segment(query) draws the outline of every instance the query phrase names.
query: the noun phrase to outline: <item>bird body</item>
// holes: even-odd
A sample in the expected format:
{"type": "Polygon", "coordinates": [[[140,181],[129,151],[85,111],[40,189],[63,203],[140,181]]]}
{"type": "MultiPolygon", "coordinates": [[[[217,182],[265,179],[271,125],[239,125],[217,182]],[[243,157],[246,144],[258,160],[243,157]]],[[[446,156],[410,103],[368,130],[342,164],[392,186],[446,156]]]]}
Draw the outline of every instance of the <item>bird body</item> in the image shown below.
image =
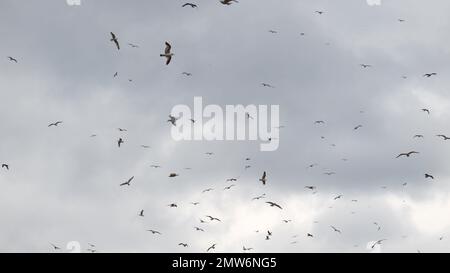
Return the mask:
{"type": "Polygon", "coordinates": [[[164,54],[160,54],[161,57],[165,57],[166,59],[166,65],[168,65],[171,61],[171,60],[174,55],[171,51],[171,45],[167,42],[165,42],[166,47],[165,50],[164,54]]]}
{"type": "Polygon", "coordinates": [[[266,185],[267,180],[266,179],[266,171],[264,171],[262,178],[259,179],[259,181],[261,181],[263,185],[266,185]]]}

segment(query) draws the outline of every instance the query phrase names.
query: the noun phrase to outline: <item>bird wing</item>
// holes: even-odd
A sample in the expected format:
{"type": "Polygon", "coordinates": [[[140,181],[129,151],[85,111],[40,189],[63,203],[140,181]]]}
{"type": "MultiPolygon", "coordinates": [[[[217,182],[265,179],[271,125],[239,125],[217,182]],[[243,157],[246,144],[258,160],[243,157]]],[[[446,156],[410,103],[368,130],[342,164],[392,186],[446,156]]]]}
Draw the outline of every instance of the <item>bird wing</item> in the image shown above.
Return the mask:
{"type": "Polygon", "coordinates": [[[170,54],[171,49],[171,45],[167,42],[165,42],[166,46],[165,50],[165,54],[170,54]]]}
{"type": "Polygon", "coordinates": [[[167,58],[166,63],[167,66],[171,61],[172,57],[170,56],[165,57],[167,58]]]}

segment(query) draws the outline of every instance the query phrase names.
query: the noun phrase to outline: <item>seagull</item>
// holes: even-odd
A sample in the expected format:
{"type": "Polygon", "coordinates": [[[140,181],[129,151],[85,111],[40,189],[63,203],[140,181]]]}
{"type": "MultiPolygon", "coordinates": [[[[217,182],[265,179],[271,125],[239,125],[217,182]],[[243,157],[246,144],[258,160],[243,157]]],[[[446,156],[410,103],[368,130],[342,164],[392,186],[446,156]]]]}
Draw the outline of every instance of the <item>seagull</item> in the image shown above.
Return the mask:
{"type": "Polygon", "coordinates": [[[376,226],[377,226],[377,230],[380,231],[381,227],[377,222],[372,223],[376,226]]]}
{"type": "Polygon", "coordinates": [[[311,237],[311,238],[315,236],[311,235],[313,234],[307,233],[307,237],[311,237]]]}
{"type": "Polygon", "coordinates": [[[305,188],[310,190],[314,190],[317,188],[314,186],[305,186],[305,188]]]}
{"type": "Polygon", "coordinates": [[[121,146],[122,143],[123,145],[124,141],[122,138],[119,138],[118,143],[117,141],[119,149],[121,146]]]}
{"type": "Polygon", "coordinates": [[[161,166],[159,165],[151,165],[149,166],[156,169],[157,168],[161,168],[161,166]]]}
{"type": "Polygon", "coordinates": [[[238,180],[235,178],[231,178],[226,180],[228,182],[234,182],[238,180]]]}
{"type": "Polygon", "coordinates": [[[323,124],[326,122],[322,120],[318,120],[313,123],[318,124],[323,124]]]}
{"type": "Polygon", "coordinates": [[[119,185],[122,186],[126,186],[124,185],[129,186],[130,186],[131,181],[134,179],[134,176],[133,176],[130,178],[125,182],[119,185]]]}
{"type": "Polygon", "coordinates": [[[147,149],[152,148],[150,146],[146,145],[141,145],[142,148],[147,149]]]}
{"type": "Polygon", "coordinates": [[[192,73],[186,72],[182,72],[183,75],[188,76],[192,76],[192,73]]]}
{"type": "Polygon", "coordinates": [[[428,109],[424,109],[426,108],[420,110],[424,112],[425,112],[429,114],[430,114],[430,110],[428,109]]]}
{"type": "Polygon", "coordinates": [[[170,172],[169,177],[172,178],[179,176],[179,174],[175,173],[171,173],[170,172]]]}
{"type": "Polygon", "coordinates": [[[285,223],[289,223],[293,221],[292,220],[288,220],[290,219],[286,220],[281,220],[285,223]]]}
{"type": "Polygon", "coordinates": [[[210,250],[214,250],[216,246],[216,244],[214,244],[208,248],[207,251],[208,253],[210,250]]]}
{"type": "Polygon", "coordinates": [[[139,214],[140,217],[144,217],[144,210],[141,210],[139,214]]]}
{"type": "Polygon", "coordinates": [[[383,240],[379,240],[374,243],[371,247],[372,249],[377,245],[381,245],[382,242],[388,240],[386,239],[381,239],[383,240]]]}
{"type": "Polygon", "coordinates": [[[178,207],[177,204],[173,203],[168,205],[169,207],[174,208],[178,207]]]}
{"type": "Polygon", "coordinates": [[[398,19],[399,22],[405,22],[405,20],[403,19],[398,19]]]}
{"type": "Polygon", "coordinates": [[[268,204],[272,207],[279,207],[277,208],[281,209],[283,208],[279,205],[273,202],[267,201],[269,202],[265,202],[268,204]]]}
{"type": "Polygon", "coordinates": [[[370,68],[373,66],[369,64],[361,64],[359,65],[363,68],[370,68]]]}
{"type": "Polygon", "coordinates": [[[277,31],[273,30],[271,30],[267,31],[273,34],[279,33],[277,31]]]}
{"type": "Polygon", "coordinates": [[[170,115],[169,116],[169,120],[166,121],[169,122],[174,126],[176,126],[176,121],[180,118],[175,118],[174,116],[170,115]]]}
{"type": "Polygon", "coordinates": [[[191,202],[192,205],[196,206],[200,204],[199,202],[191,202]]]}
{"type": "Polygon", "coordinates": [[[205,154],[209,156],[211,156],[215,154],[212,152],[206,152],[205,154]]]}
{"type": "Polygon", "coordinates": [[[424,136],[422,135],[416,135],[412,138],[424,138],[424,136]]]}
{"type": "Polygon", "coordinates": [[[50,243],[54,249],[55,250],[60,250],[61,248],[52,243],[50,243]]]}
{"type": "Polygon", "coordinates": [[[190,6],[192,8],[197,8],[199,7],[195,4],[191,3],[186,3],[181,6],[183,7],[190,6]]]}
{"type": "Polygon", "coordinates": [[[9,165],[7,164],[3,164],[2,163],[1,168],[7,168],[5,169],[9,170],[9,165]]]}
{"type": "Polygon", "coordinates": [[[436,73],[432,72],[434,73],[427,73],[422,76],[425,77],[429,78],[433,76],[436,76],[438,74],[436,73]]]}
{"type": "Polygon", "coordinates": [[[254,249],[252,248],[246,248],[244,245],[243,247],[243,251],[250,251],[254,249]]]}
{"type": "Polygon", "coordinates": [[[264,171],[262,178],[258,180],[260,181],[264,184],[262,185],[266,185],[266,180],[267,182],[266,177],[266,172],[264,171]]]}
{"type": "Polygon", "coordinates": [[[215,190],[211,188],[209,188],[204,190],[203,189],[202,193],[206,193],[207,192],[215,190]]]}
{"type": "Polygon", "coordinates": [[[397,156],[396,158],[399,158],[403,156],[409,157],[413,154],[419,154],[419,152],[413,151],[406,153],[402,153],[397,156]]]}
{"type": "Polygon", "coordinates": [[[118,50],[120,50],[120,46],[118,40],[116,36],[112,31],[111,34],[110,32],[112,38],[111,39],[110,41],[114,42],[118,50]]]}
{"type": "Polygon", "coordinates": [[[188,244],[184,243],[179,243],[178,245],[186,248],[186,247],[190,246],[188,244]]]}
{"type": "Polygon", "coordinates": [[[237,186],[233,184],[232,185],[225,187],[224,190],[230,190],[231,188],[237,186]]]}
{"type": "Polygon", "coordinates": [[[149,229],[151,230],[146,230],[152,233],[153,234],[157,234],[161,235],[162,234],[158,231],[154,230],[149,229]]]}
{"type": "Polygon", "coordinates": [[[340,199],[344,196],[343,195],[339,195],[335,197],[334,200],[340,199]]]}
{"type": "Polygon", "coordinates": [[[450,140],[450,137],[448,137],[444,135],[437,135],[437,137],[442,137],[444,141],[445,140],[450,140]]]}
{"type": "Polygon", "coordinates": [[[166,61],[166,65],[168,65],[171,61],[171,60],[174,55],[175,54],[171,53],[171,45],[167,42],[165,42],[166,47],[165,50],[164,54],[160,54],[161,57],[165,57],[167,59],[166,61]]]}
{"type": "Polygon", "coordinates": [[[127,132],[127,129],[119,128],[117,129],[121,132],[127,132]]]}
{"type": "Polygon", "coordinates": [[[196,231],[199,231],[204,232],[204,229],[198,227],[194,227],[196,231]]]}
{"type": "Polygon", "coordinates": [[[220,222],[222,221],[218,218],[213,217],[208,215],[205,216],[211,220],[209,221],[216,221],[220,222]]]}
{"type": "Polygon", "coordinates": [[[238,1],[236,0],[220,0],[221,3],[225,5],[231,5],[233,2],[238,3],[238,1]]]}
{"type": "Polygon", "coordinates": [[[52,123],[48,125],[48,127],[52,127],[53,126],[57,127],[58,125],[63,123],[63,121],[59,121],[52,123]]]}
{"type": "Polygon", "coordinates": [[[12,62],[18,63],[17,59],[14,58],[10,56],[6,57],[12,62]]]}
{"type": "Polygon", "coordinates": [[[337,174],[334,172],[325,172],[324,174],[329,176],[337,174]]]}
{"type": "Polygon", "coordinates": [[[434,176],[429,174],[425,174],[425,178],[432,178],[430,179],[434,180],[434,176]]]}
{"type": "Polygon", "coordinates": [[[116,78],[118,76],[118,72],[115,72],[114,76],[113,74],[113,78],[116,78]]]}
{"type": "Polygon", "coordinates": [[[316,11],[314,12],[320,15],[324,14],[324,11],[316,11]]]}
{"type": "Polygon", "coordinates": [[[357,130],[363,127],[362,125],[359,125],[353,128],[355,129],[353,130],[357,130]]]}
{"type": "Polygon", "coordinates": [[[262,83],[260,84],[264,87],[272,88],[276,88],[272,85],[267,83],[262,83]]]}
{"type": "Polygon", "coordinates": [[[336,232],[341,233],[341,231],[333,226],[329,226],[336,232]]]}
{"type": "Polygon", "coordinates": [[[263,194],[259,196],[253,198],[252,200],[259,200],[265,198],[266,194],[263,194]]]}

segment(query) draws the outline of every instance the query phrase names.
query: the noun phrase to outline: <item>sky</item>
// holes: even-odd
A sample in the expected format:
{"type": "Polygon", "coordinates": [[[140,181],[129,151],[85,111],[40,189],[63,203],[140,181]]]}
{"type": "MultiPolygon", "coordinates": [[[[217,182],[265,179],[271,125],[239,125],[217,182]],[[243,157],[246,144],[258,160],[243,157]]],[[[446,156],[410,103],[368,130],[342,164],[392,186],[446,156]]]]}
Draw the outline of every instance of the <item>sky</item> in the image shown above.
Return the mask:
{"type": "Polygon", "coordinates": [[[450,134],[449,60],[450,1],[441,0],[383,0],[379,6],[369,6],[365,0],[241,0],[228,6],[214,0],[192,0],[199,8],[181,7],[186,1],[172,0],[137,1],[101,0],[81,0],[81,6],[70,6],[63,0],[26,1],[6,0],[0,2],[0,163],[10,167],[0,169],[0,252],[62,252],[94,250],[100,252],[203,252],[216,243],[215,252],[242,252],[244,246],[255,252],[450,252],[450,167],[450,143],[435,135],[450,134]],[[278,105],[280,113],[279,149],[269,152],[260,151],[260,141],[174,141],[168,116],[175,105],[193,106],[194,97],[202,97],[204,105],[278,105]],[[172,46],[173,58],[168,66],[162,56],[167,40],[172,46]],[[110,32],[117,34],[122,49],[117,50],[111,41],[110,32]],[[419,151],[409,158],[396,156],[409,151],[419,151]],[[265,170],[268,176],[265,187],[259,180],[265,170]],[[133,176],[131,186],[118,186],[133,176]],[[278,203],[283,209],[268,206],[267,201],[278,203]],[[205,215],[217,216],[221,221],[210,221],[205,215]],[[55,121],[64,121],[59,126],[47,127],[55,121]],[[274,88],[263,87],[261,83],[270,83],[274,88]],[[126,142],[117,148],[119,137],[126,142]],[[264,193],[265,199],[251,200],[264,193]],[[385,240],[372,249],[376,240],[385,240]],[[425,73],[438,73],[427,79],[425,73]],[[365,69],[359,64],[371,64],[365,69]],[[229,191],[223,188],[235,184],[229,191]],[[150,229],[162,234],[151,234],[150,229]]]}

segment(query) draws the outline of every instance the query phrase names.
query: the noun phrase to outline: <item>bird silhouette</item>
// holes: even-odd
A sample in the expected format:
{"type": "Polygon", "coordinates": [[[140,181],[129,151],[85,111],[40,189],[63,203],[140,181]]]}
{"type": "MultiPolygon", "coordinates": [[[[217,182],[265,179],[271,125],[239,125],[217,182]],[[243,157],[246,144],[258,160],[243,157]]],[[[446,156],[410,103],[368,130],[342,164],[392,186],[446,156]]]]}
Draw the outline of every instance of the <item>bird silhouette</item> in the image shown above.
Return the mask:
{"type": "Polygon", "coordinates": [[[425,77],[429,78],[433,76],[436,76],[438,74],[434,72],[432,73],[427,73],[422,76],[425,77]]]}
{"type": "Polygon", "coordinates": [[[281,209],[283,208],[279,205],[273,202],[267,201],[269,202],[265,202],[268,204],[272,207],[276,207],[280,209],[281,209]]]}
{"type": "Polygon", "coordinates": [[[132,184],[130,184],[131,182],[134,178],[134,176],[133,176],[130,178],[125,182],[119,185],[122,186],[126,186],[124,185],[129,186],[132,184]]]}
{"type": "Polygon", "coordinates": [[[1,165],[1,168],[6,168],[4,169],[9,170],[9,165],[4,163],[1,165]]]}
{"type": "Polygon", "coordinates": [[[165,57],[166,59],[166,65],[168,65],[171,61],[171,60],[174,55],[171,51],[172,46],[167,42],[165,42],[166,47],[165,48],[164,54],[160,54],[161,57],[165,57]]]}
{"type": "Polygon", "coordinates": [[[266,180],[267,182],[266,177],[266,171],[264,171],[262,178],[259,179],[259,181],[261,181],[263,185],[266,185],[266,180]]]}
{"type": "Polygon", "coordinates": [[[53,126],[57,127],[58,125],[63,123],[63,121],[59,121],[52,123],[48,125],[48,127],[52,127],[53,126]]]}
{"type": "Polygon", "coordinates": [[[111,41],[112,43],[113,41],[119,51],[120,49],[120,45],[118,39],[114,33],[112,32],[110,32],[111,36],[110,42],[111,41]]]}
{"type": "Polygon", "coordinates": [[[216,246],[216,244],[214,244],[208,248],[207,251],[208,253],[210,250],[214,250],[216,246]]]}
{"type": "Polygon", "coordinates": [[[238,3],[238,1],[236,0],[220,0],[220,4],[221,3],[225,5],[231,5],[234,1],[234,3],[238,3]]]}
{"type": "Polygon", "coordinates": [[[435,179],[434,176],[429,174],[425,174],[425,178],[428,179],[429,178],[433,180],[435,179]]]}
{"type": "Polygon", "coordinates": [[[414,154],[419,154],[419,152],[413,151],[405,153],[403,153],[399,154],[396,158],[399,158],[403,156],[408,157],[409,157],[414,154]]]}
{"type": "Polygon", "coordinates": [[[12,62],[18,63],[18,60],[17,59],[10,56],[6,57],[12,62]]]}
{"type": "Polygon", "coordinates": [[[195,4],[191,3],[186,3],[181,6],[183,7],[190,6],[191,8],[195,8],[199,7],[195,4]]]}
{"type": "Polygon", "coordinates": [[[154,230],[151,229],[146,231],[150,232],[155,235],[155,234],[162,235],[161,232],[154,230]]]}
{"type": "Polygon", "coordinates": [[[335,232],[340,233],[341,233],[341,230],[340,230],[333,226],[330,226],[335,232]]]}
{"type": "Polygon", "coordinates": [[[120,145],[124,143],[124,140],[121,138],[119,138],[119,140],[117,142],[119,148],[122,146],[120,145]]]}

